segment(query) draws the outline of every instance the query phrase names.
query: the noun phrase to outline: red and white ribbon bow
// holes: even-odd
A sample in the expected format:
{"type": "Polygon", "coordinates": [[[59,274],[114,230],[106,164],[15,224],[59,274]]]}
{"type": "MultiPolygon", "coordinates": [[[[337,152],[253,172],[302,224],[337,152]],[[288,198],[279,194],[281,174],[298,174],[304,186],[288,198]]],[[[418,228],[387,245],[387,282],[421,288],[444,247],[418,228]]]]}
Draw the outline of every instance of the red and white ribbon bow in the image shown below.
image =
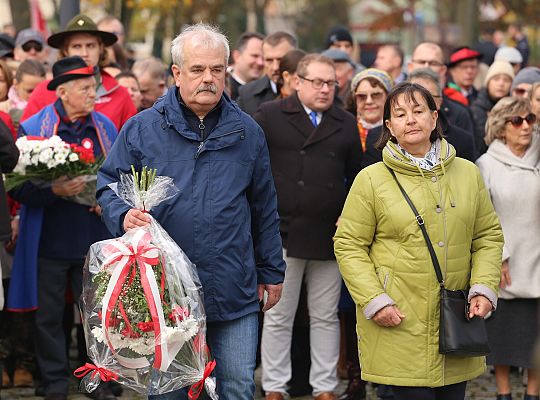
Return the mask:
{"type": "MultiPolygon", "coordinates": [[[[160,261],[160,250],[151,243],[152,236],[144,229],[137,229],[128,242],[121,240],[114,240],[103,250],[106,256],[104,267],[112,269],[111,277],[102,301],[102,328],[109,347],[121,364],[131,369],[142,368],[148,366],[148,361],[145,357],[131,358],[120,356],[112,344],[109,335],[109,330],[115,326],[115,319],[111,316],[117,304],[127,328],[128,333],[133,331],[129,320],[126,315],[121,302],[122,288],[129,276],[128,285],[132,282],[138,269],[140,274],[141,282],[150,313],[155,337],[155,354],[153,367],[166,372],[172,360],[168,351],[164,333],[166,325],[161,300],[160,291],[152,267],[158,265],[160,261]]],[[[165,270],[162,270],[162,290],[163,292],[165,270]]]]}

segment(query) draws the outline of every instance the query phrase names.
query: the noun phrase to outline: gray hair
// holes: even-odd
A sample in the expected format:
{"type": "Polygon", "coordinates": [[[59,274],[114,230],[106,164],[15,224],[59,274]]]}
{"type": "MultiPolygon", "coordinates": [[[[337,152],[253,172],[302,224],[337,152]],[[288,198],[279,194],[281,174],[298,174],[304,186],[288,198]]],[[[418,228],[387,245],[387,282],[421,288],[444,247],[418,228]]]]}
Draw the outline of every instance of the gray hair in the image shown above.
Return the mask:
{"type": "Polygon", "coordinates": [[[160,81],[161,80],[166,80],[167,74],[167,69],[165,65],[161,61],[154,57],[150,57],[144,59],[138,60],[134,63],[132,67],[132,71],[138,78],[142,76],[146,73],[149,73],[150,77],[154,80],[160,81]]]}
{"type": "Polygon", "coordinates": [[[488,146],[496,139],[502,140],[504,143],[506,126],[508,118],[527,112],[531,111],[530,103],[528,98],[504,97],[498,101],[489,113],[486,123],[485,128],[486,133],[484,139],[488,146]]]}
{"type": "Polygon", "coordinates": [[[411,82],[418,79],[421,80],[426,80],[431,82],[435,84],[438,96],[442,95],[442,90],[439,76],[436,72],[429,68],[420,68],[412,71],[408,76],[407,81],[411,82]]]}
{"type": "Polygon", "coordinates": [[[223,35],[217,27],[202,23],[188,26],[172,41],[171,48],[171,54],[173,63],[180,67],[183,65],[184,59],[184,46],[187,40],[194,46],[203,46],[204,48],[211,49],[218,48],[219,46],[223,46],[225,53],[225,65],[227,65],[230,53],[229,42],[225,35],[223,35]]]}

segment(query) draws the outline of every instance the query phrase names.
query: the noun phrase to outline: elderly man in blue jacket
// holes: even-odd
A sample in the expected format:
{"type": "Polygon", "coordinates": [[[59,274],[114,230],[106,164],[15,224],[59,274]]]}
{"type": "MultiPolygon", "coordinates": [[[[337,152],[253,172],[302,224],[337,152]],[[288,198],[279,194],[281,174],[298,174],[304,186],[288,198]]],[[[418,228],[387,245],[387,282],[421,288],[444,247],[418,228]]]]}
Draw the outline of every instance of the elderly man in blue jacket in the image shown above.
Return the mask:
{"type": "MultiPolygon", "coordinates": [[[[223,93],[229,50],[227,38],[209,25],[199,24],[186,28],[172,43],[173,75],[177,86],[172,88],[150,108],[131,118],[124,127],[98,175],[98,201],[102,208],[105,222],[114,235],[122,235],[125,231],[148,224],[150,219],[142,211],[129,208],[107,185],[119,181],[119,172],[129,173],[132,164],[138,171],[144,166],[156,168],[158,175],[171,176],[180,192],[176,196],[150,212],[195,264],[202,283],[208,324],[207,341],[217,364],[215,372],[220,400],[253,400],[255,391],[254,374],[256,355],[259,301],[266,295],[265,311],[275,305],[280,298],[285,269],[282,253],[276,195],[264,133],[257,124],[223,93]]],[[[158,396],[149,396],[154,399],[178,399],[186,395],[177,391],[158,396]]]]}

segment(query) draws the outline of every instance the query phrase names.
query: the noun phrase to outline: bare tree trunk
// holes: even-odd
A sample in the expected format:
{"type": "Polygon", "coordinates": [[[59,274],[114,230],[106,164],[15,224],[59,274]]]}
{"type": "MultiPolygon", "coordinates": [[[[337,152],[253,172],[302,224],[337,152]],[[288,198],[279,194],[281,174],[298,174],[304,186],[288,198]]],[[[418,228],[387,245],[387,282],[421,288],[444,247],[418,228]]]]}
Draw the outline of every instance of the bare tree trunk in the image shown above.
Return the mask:
{"type": "Polygon", "coordinates": [[[29,5],[28,1],[22,0],[11,0],[9,1],[11,9],[13,22],[17,30],[18,31],[30,27],[30,18],[29,5]]]}
{"type": "Polygon", "coordinates": [[[128,38],[130,33],[131,27],[131,22],[133,14],[133,9],[132,7],[128,7],[126,2],[125,1],[121,1],[121,11],[119,17],[119,18],[124,26],[125,37],[128,38]]]}
{"type": "Polygon", "coordinates": [[[163,44],[166,26],[166,20],[167,16],[162,13],[160,13],[158,21],[156,25],[155,32],[152,54],[154,57],[161,58],[162,54],[163,44]]]}
{"type": "Polygon", "coordinates": [[[247,0],[245,1],[246,13],[246,31],[253,32],[253,31],[257,31],[257,19],[258,21],[257,13],[256,0],[247,0]]]}
{"type": "Polygon", "coordinates": [[[478,22],[477,15],[478,9],[476,0],[459,0],[457,3],[457,10],[458,10],[456,23],[461,27],[461,43],[472,43],[476,42],[478,34],[478,22]]]}
{"type": "MultiPolygon", "coordinates": [[[[63,29],[72,18],[76,15],[80,13],[80,0],[62,0],[60,6],[60,28],[63,29]]],[[[13,0],[11,1],[17,1],[13,0]]]]}

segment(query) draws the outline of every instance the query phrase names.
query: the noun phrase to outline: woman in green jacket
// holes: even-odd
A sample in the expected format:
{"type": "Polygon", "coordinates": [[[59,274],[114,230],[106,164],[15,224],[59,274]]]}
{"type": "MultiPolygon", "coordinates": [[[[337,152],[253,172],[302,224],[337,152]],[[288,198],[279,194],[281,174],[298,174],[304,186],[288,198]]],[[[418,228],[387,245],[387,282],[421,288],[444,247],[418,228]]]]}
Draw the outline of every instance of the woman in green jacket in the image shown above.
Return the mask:
{"type": "Polygon", "coordinates": [[[454,148],[442,137],[434,101],[429,92],[417,84],[404,83],[395,87],[388,97],[384,107],[384,125],[380,143],[383,148],[383,161],[366,168],[358,174],[347,198],[335,237],[335,253],[345,282],[357,306],[358,333],[363,379],[380,384],[392,385],[395,399],[463,399],[467,381],[485,372],[485,357],[459,357],[445,356],[439,353],[439,285],[425,241],[414,217],[389,170],[393,171],[423,218],[442,270],[447,289],[460,289],[469,287],[470,317],[483,317],[496,306],[502,253],[503,237],[499,222],[478,170],[473,163],[456,157],[454,148]]]}

